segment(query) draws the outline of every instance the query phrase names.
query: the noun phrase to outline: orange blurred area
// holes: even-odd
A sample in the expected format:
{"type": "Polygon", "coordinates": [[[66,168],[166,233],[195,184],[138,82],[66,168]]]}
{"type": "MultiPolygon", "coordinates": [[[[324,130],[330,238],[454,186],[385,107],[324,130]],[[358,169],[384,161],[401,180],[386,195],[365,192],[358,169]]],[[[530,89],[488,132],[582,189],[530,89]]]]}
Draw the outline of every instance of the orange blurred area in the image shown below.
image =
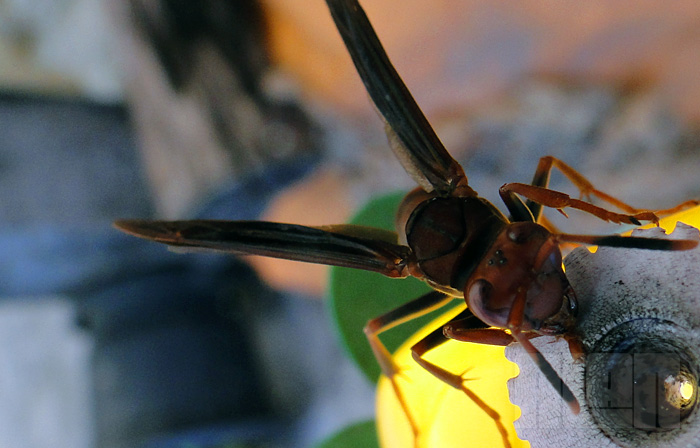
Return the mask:
{"type": "MultiPolygon", "coordinates": [[[[309,178],[288,188],[277,196],[261,219],[267,221],[292,223],[311,226],[347,222],[351,208],[348,197],[344,191],[341,174],[331,169],[321,169],[309,178]]],[[[271,286],[281,289],[291,290],[320,297],[325,293],[329,267],[323,265],[263,257],[250,257],[249,261],[271,286]]]]}
{"type": "MultiPolygon", "coordinates": [[[[700,52],[700,10],[692,0],[664,3],[650,1],[630,2],[551,2],[540,0],[529,0],[518,2],[486,2],[482,0],[404,0],[374,0],[361,2],[394,63],[421,104],[429,110],[474,105],[507,88],[517,85],[524,76],[543,74],[619,82],[638,82],[658,85],[676,108],[692,119],[700,119],[700,64],[697,57],[700,52]]],[[[275,60],[282,69],[294,75],[307,93],[353,113],[370,113],[369,104],[323,1],[266,0],[264,3],[270,27],[269,43],[275,60]]]]}

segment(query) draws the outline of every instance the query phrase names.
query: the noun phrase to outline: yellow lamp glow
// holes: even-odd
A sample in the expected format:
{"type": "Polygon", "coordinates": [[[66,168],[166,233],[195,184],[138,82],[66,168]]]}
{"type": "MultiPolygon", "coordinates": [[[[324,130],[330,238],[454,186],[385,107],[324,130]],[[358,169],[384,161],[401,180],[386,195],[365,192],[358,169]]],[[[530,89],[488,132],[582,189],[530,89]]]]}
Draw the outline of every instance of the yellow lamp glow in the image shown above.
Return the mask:
{"type": "MultiPolygon", "coordinates": [[[[411,356],[410,347],[435,328],[445,323],[460,310],[452,310],[424,328],[399,348],[394,357],[395,361],[403,369],[397,385],[403,392],[413,417],[421,431],[418,442],[419,447],[487,447],[504,445],[503,439],[496,422],[462,392],[445,385],[415,363],[411,356]]],[[[513,448],[528,447],[529,443],[518,440],[512,423],[519,415],[519,409],[509,402],[506,381],[518,374],[518,367],[504,358],[504,347],[482,345],[448,341],[442,346],[428,352],[425,358],[455,373],[465,372],[466,384],[478,397],[501,415],[501,423],[508,433],[508,441],[513,448]]],[[[389,381],[384,376],[379,380],[377,400],[378,407],[377,420],[380,444],[386,448],[404,448],[413,446],[413,435],[409,424],[400,406],[389,381]]]]}

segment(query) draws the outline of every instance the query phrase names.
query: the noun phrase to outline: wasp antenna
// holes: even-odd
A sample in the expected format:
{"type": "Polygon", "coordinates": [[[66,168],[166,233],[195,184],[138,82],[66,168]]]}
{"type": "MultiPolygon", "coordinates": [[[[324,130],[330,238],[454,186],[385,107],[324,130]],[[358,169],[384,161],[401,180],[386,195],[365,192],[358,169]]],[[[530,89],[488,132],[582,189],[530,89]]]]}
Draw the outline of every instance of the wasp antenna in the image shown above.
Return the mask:
{"type": "Polygon", "coordinates": [[[614,235],[584,235],[562,234],[556,234],[556,239],[561,242],[568,242],[610,247],[625,248],[632,248],[652,250],[669,250],[676,251],[693,249],[698,246],[698,241],[685,239],[678,240],[670,239],[614,235]]]}

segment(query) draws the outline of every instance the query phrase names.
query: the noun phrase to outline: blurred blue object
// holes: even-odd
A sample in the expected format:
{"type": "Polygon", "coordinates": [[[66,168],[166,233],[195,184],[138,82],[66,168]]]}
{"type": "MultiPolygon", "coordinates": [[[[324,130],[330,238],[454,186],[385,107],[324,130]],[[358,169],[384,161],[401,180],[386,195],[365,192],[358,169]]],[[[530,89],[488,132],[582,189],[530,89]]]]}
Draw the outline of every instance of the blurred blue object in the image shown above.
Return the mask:
{"type": "MultiPolygon", "coordinates": [[[[128,217],[146,218],[153,215],[126,113],[121,107],[98,105],[78,101],[7,94],[0,96],[0,221],[0,297],[26,300],[47,294],[68,296],[75,302],[80,326],[88,331],[95,342],[92,366],[97,446],[106,448],[127,447],[215,446],[224,443],[274,443],[290,422],[281,417],[250,342],[251,324],[266,303],[273,303],[282,297],[262,284],[250,267],[232,257],[194,254],[186,255],[170,253],[162,246],[121,234],[109,226],[112,219],[128,217]]],[[[295,159],[230,187],[199,209],[201,217],[234,219],[255,218],[276,191],[306,174],[313,166],[310,160],[295,159]]]]}

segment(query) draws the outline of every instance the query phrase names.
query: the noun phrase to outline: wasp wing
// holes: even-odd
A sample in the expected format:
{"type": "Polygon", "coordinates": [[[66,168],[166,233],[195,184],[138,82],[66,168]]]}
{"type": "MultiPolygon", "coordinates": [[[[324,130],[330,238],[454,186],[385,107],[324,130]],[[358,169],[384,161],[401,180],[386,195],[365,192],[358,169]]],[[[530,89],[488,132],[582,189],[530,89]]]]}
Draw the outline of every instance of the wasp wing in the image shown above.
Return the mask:
{"type": "Polygon", "coordinates": [[[462,168],[448,153],[389,59],[365,13],[356,0],[327,0],[331,14],[350,54],[357,70],[372,100],[387,123],[386,129],[393,150],[407,172],[427,191],[435,190],[446,195],[450,193],[459,185],[466,186],[467,180],[462,168]]]}
{"type": "Polygon", "coordinates": [[[386,232],[382,232],[383,238],[376,239],[365,236],[372,234],[367,228],[348,226],[328,227],[324,228],[258,221],[224,221],[208,220],[174,221],[123,220],[114,222],[117,228],[129,234],[177,247],[189,247],[240,254],[264,256],[306,262],[339,266],[378,272],[391,277],[406,277],[405,266],[411,252],[409,248],[390,241],[386,232]]]}

